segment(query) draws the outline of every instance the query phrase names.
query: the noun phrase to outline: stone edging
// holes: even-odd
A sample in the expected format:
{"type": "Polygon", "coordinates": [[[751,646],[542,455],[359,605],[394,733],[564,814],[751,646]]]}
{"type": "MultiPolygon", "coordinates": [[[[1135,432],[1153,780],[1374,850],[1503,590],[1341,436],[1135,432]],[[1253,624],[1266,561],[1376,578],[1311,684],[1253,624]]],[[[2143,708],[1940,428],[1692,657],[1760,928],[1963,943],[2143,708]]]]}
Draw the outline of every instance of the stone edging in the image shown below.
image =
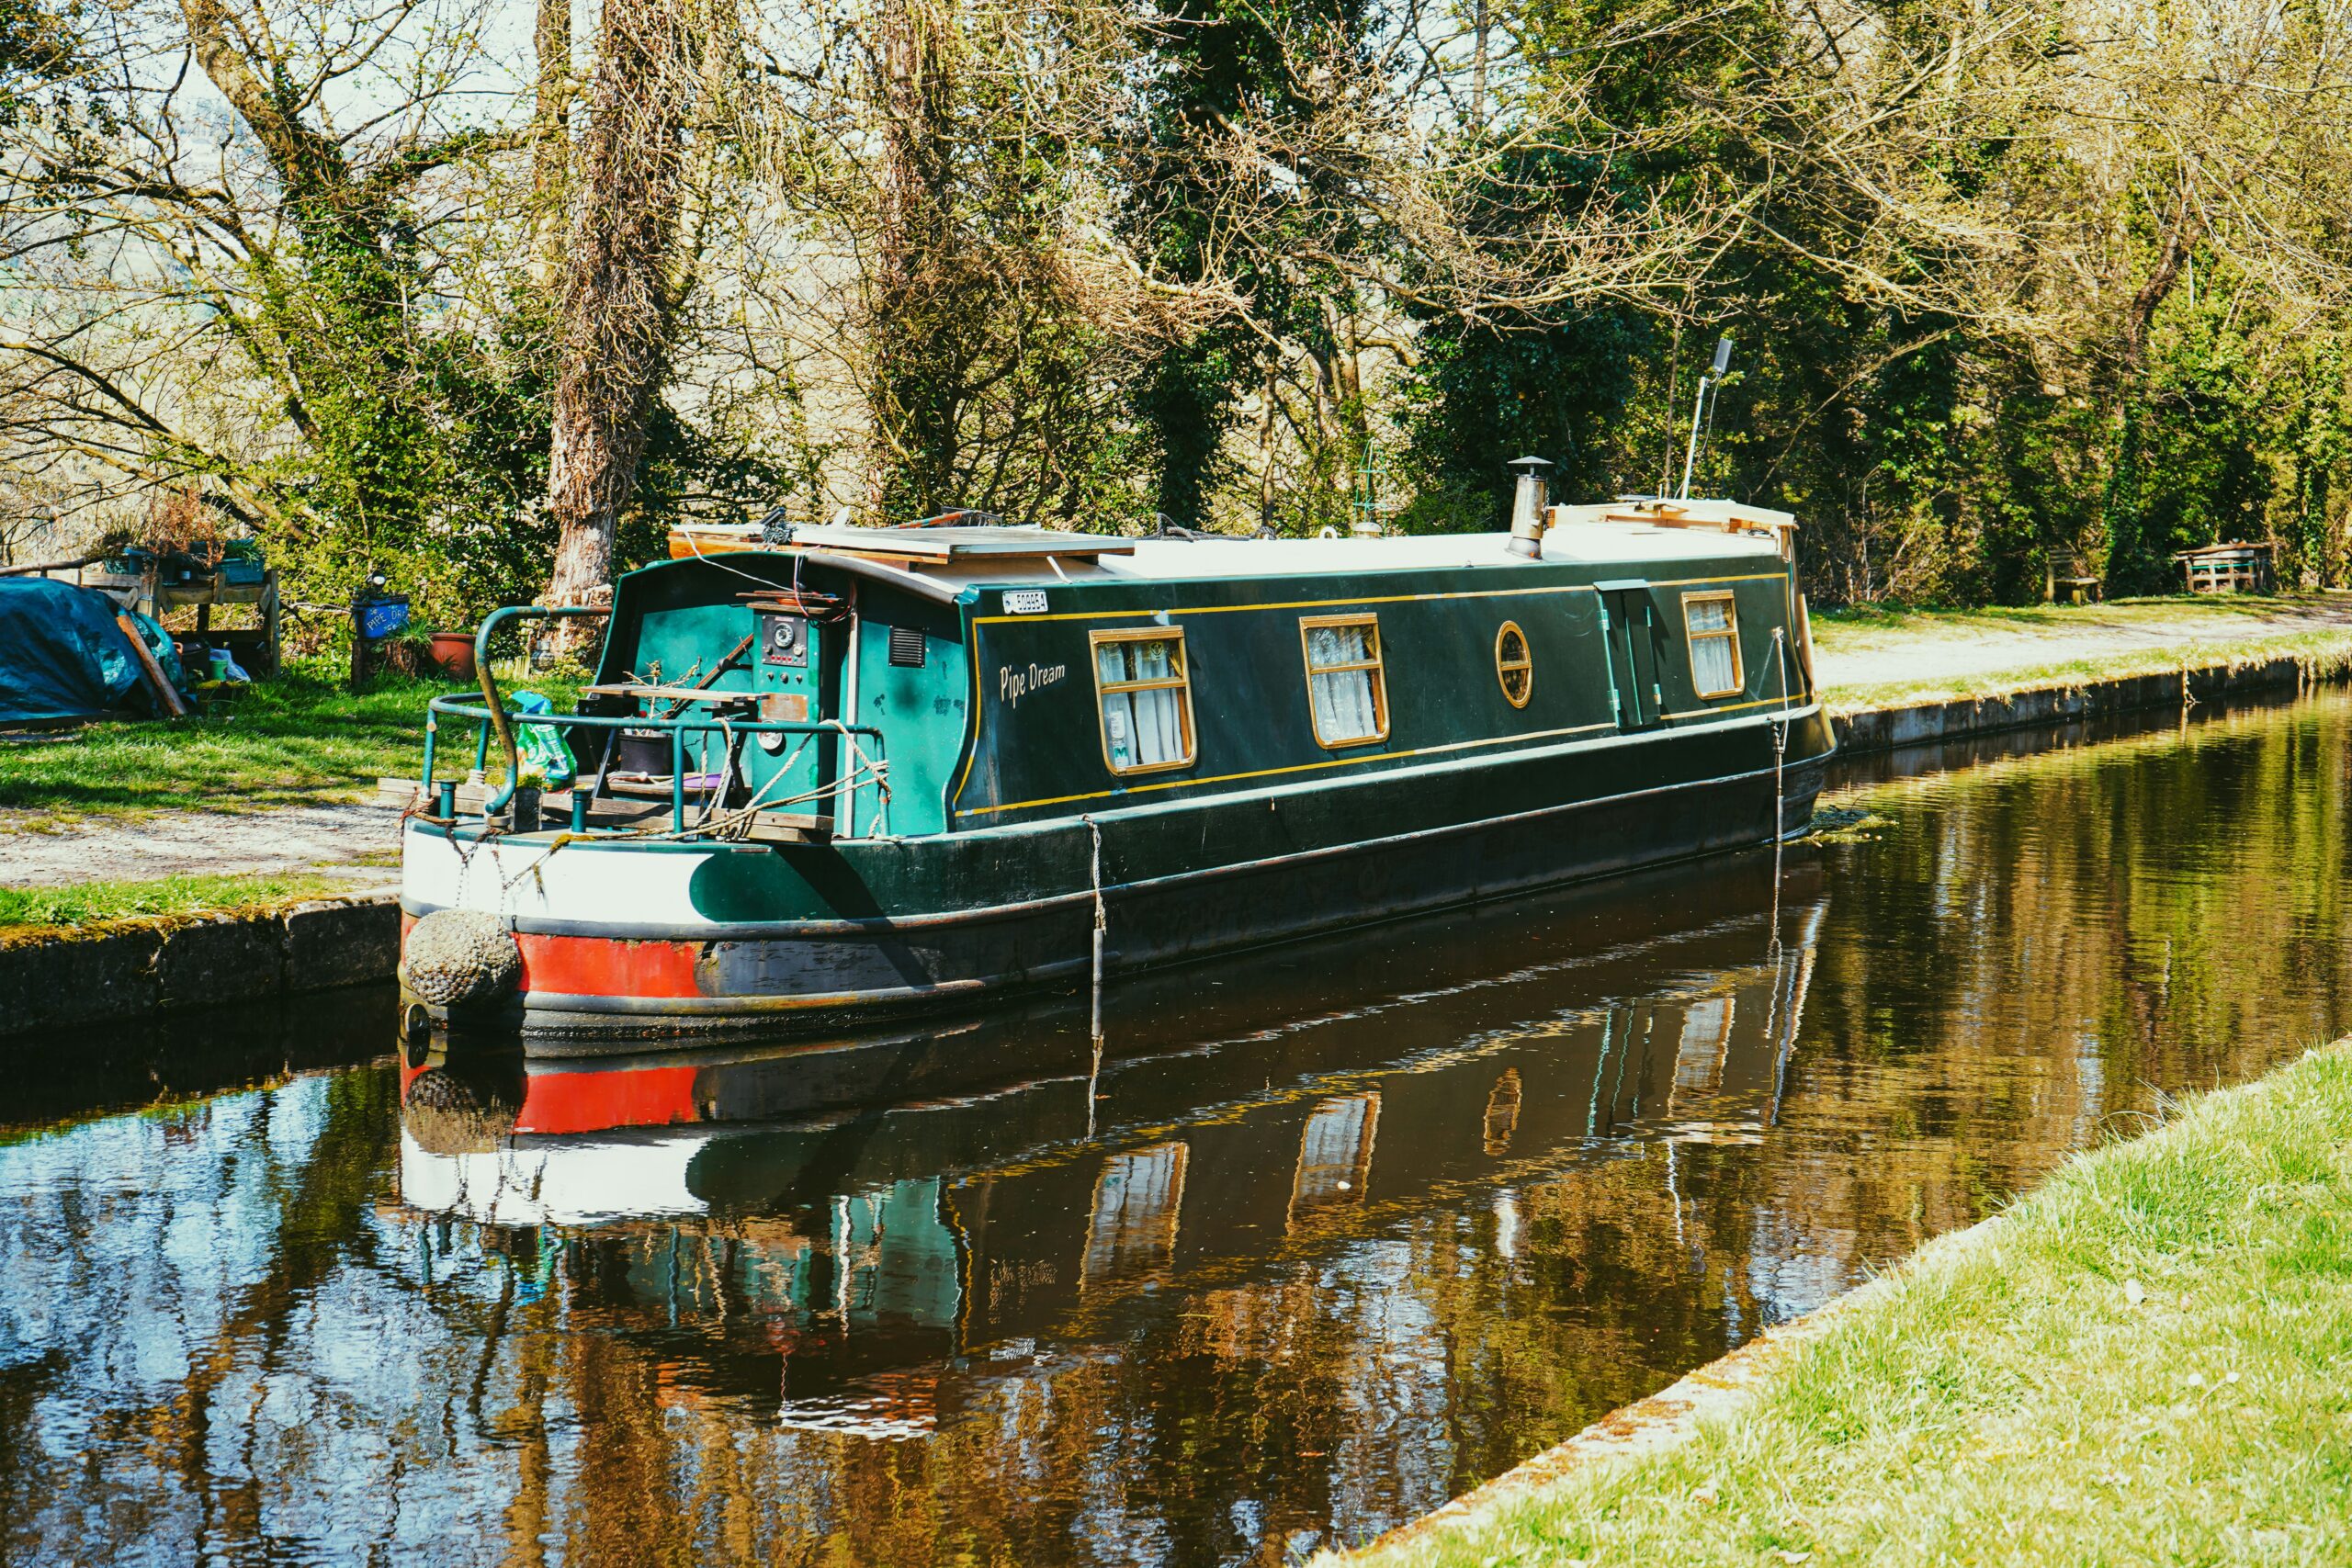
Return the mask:
{"type": "Polygon", "coordinates": [[[1606,1459],[1634,1456],[1670,1449],[1690,1439],[1703,1420],[1730,1416],[1757,1398],[1760,1382],[1780,1370],[1797,1352],[1821,1337],[1849,1309],[1885,1288],[1884,1280],[1875,1280],[1842,1294],[1812,1313],[1772,1328],[1730,1353],[1690,1372],[1659,1393],[1603,1416],[1575,1435],[1439,1508],[1408,1522],[1345,1554],[1393,1550],[1419,1544],[1506,1502],[1539,1492],[1583,1465],[1606,1459]]]}
{"type": "Polygon", "coordinates": [[[345,985],[384,981],[393,974],[398,960],[399,912],[396,893],[386,889],[345,897],[300,901],[265,912],[119,925],[93,935],[57,935],[0,946],[0,1036],[40,1028],[142,1017],[159,1011],[246,1001],[345,985]]]}
{"type": "Polygon", "coordinates": [[[1834,713],[1831,718],[1840,750],[1860,753],[1876,752],[2007,729],[2079,721],[2133,710],[2174,706],[2352,679],[2352,666],[2339,660],[2282,655],[2255,662],[2188,665],[2177,671],[2019,690],[2000,695],[1834,713]]]}

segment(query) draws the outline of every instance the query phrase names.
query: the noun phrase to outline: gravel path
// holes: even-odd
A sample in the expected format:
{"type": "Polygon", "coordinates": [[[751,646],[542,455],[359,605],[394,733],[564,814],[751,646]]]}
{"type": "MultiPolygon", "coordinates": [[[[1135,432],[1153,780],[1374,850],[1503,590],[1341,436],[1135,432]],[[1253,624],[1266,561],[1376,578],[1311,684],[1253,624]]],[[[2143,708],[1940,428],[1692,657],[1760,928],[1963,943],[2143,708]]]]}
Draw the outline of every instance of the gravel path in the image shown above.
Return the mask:
{"type": "Polygon", "coordinates": [[[243,815],[191,811],[162,814],[133,821],[94,818],[57,830],[15,830],[7,814],[0,814],[0,886],[54,886],[87,881],[142,881],[179,874],[242,874],[320,869],[334,874],[346,868],[355,880],[379,884],[397,878],[390,866],[349,864],[361,857],[397,852],[399,811],[389,806],[291,806],[243,815]]]}
{"type": "Polygon", "coordinates": [[[2352,628],[2352,598],[2271,605],[2256,613],[2217,605],[2095,606],[2051,613],[2051,624],[2033,626],[1911,626],[1896,628],[1816,626],[1816,670],[1824,686],[1928,682],[2181,646],[2211,655],[2230,644],[2313,631],[2352,628]]]}

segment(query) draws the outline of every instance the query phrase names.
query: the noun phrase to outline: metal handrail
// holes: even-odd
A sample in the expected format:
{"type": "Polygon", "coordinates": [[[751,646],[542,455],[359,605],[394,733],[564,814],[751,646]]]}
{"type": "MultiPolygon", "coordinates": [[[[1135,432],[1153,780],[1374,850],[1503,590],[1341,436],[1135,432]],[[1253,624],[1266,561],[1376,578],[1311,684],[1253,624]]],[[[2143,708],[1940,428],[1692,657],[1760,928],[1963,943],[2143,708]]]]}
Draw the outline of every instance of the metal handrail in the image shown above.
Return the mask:
{"type": "MultiPolygon", "coordinates": [[[[506,620],[575,618],[608,615],[612,613],[609,606],[501,606],[485,618],[477,631],[475,653],[478,679],[489,713],[489,721],[500,739],[507,765],[506,780],[496,798],[485,804],[485,815],[503,810],[510,803],[519,779],[519,758],[511,726],[499,694],[489,652],[492,632],[506,620]]],[[[432,732],[428,723],[428,753],[432,732]]],[[[429,767],[425,784],[430,787],[429,767]]]]}
{"type": "MultiPolygon", "coordinates": [[[[854,742],[864,740],[882,768],[887,769],[887,750],[882,730],[869,726],[854,726],[838,719],[784,721],[664,716],[615,716],[514,713],[500,706],[478,705],[454,695],[441,695],[429,701],[423,771],[423,786],[429,794],[434,786],[438,717],[445,716],[477,722],[477,767],[486,760],[490,728],[502,720],[545,727],[670,731],[673,829],[684,832],[684,740],[689,733],[739,735],[837,735],[854,742]]],[[[519,772],[519,760],[509,728],[502,731],[509,760],[509,773],[503,787],[482,807],[485,818],[505,809],[511,802],[519,772]]],[[[836,837],[854,837],[859,784],[854,771],[846,785],[838,781],[831,787],[836,797],[846,792],[850,831],[836,837]]],[[[888,836],[887,773],[876,778],[879,836],[888,836]]],[[[713,691],[710,700],[740,699],[752,694],[713,691]]]]}

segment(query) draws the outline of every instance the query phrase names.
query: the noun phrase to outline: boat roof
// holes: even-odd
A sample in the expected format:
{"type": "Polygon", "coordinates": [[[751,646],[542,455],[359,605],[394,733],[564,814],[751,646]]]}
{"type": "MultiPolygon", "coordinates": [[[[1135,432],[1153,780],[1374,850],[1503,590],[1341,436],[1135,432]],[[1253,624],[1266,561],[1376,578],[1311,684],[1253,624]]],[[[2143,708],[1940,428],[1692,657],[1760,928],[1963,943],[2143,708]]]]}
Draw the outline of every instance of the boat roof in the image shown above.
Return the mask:
{"type": "Polygon", "coordinates": [[[1551,506],[1540,561],[1512,553],[1508,532],[1274,539],[1218,536],[1125,537],[1016,525],[910,527],[802,526],[781,547],[733,541],[741,530],[723,526],[678,531],[693,536],[683,554],[755,548],[870,560],[945,589],[1099,582],[1351,575],[1470,568],[1507,570],[1566,562],[1612,565],[1781,555],[1795,521],[1788,513],[1719,500],[1551,506]]]}
{"type": "Polygon", "coordinates": [[[793,529],[792,543],[809,548],[880,556],[913,561],[964,561],[1000,558],[1088,558],[1131,552],[1138,541],[1120,536],[1082,534],[1028,525],[964,525],[865,527],[844,525],[808,525],[793,529]]]}

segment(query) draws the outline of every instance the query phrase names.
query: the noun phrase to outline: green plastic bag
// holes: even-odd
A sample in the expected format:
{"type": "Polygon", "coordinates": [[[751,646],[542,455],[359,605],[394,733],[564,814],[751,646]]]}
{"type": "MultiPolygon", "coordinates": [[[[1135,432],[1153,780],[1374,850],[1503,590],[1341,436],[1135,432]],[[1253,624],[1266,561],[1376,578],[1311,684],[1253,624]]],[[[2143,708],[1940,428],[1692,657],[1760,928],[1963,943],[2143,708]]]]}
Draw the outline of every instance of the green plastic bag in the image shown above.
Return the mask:
{"type": "MultiPolygon", "coordinates": [[[[548,787],[560,789],[572,784],[579,767],[559,728],[546,725],[518,725],[514,727],[520,770],[525,773],[536,772],[544,776],[548,787]]],[[[526,715],[547,715],[555,712],[552,702],[543,694],[526,691],[512,694],[512,711],[526,715]]]]}

